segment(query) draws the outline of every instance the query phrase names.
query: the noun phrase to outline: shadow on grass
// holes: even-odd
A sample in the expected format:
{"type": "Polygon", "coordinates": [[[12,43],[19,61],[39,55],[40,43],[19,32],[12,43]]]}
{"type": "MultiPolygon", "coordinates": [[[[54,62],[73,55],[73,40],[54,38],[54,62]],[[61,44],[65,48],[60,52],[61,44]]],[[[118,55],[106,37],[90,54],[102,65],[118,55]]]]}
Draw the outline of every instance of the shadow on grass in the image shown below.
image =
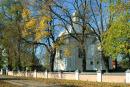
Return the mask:
{"type": "Polygon", "coordinates": [[[81,86],[69,85],[62,85],[59,87],[79,87],[81,86]]]}
{"type": "Polygon", "coordinates": [[[0,78],[0,80],[28,80],[24,78],[15,78],[17,77],[13,78],[5,77],[7,78],[0,78]]]}

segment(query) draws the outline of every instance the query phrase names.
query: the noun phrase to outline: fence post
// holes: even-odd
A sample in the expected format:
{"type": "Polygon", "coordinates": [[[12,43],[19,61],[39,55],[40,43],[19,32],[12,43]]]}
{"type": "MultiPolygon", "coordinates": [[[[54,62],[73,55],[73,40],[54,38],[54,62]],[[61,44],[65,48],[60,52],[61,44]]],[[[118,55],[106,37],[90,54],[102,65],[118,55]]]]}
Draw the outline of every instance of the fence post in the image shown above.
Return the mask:
{"type": "Polygon", "coordinates": [[[25,77],[28,77],[28,73],[26,68],[25,75],[25,77]]]}
{"type": "Polygon", "coordinates": [[[6,67],[5,74],[8,75],[8,69],[6,67]]]}
{"type": "Polygon", "coordinates": [[[126,83],[130,83],[130,71],[129,68],[126,72],[126,83]]]}
{"type": "Polygon", "coordinates": [[[37,72],[38,71],[34,70],[33,77],[36,78],[37,78],[37,72]]]}
{"type": "Polygon", "coordinates": [[[58,76],[59,74],[59,79],[62,79],[62,71],[59,71],[58,76]]]}
{"type": "Polygon", "coordinates": [[[14,76],[14,70],[12,70],[13,75],[11,76],[14,76]]]}
{"type": "Polygon", "coordinates": [[[97,72],[97,82],[102,82],[102,72],[103,71],[99,70],[97,72]]]}
{"type": "Polygon", "coordinates": [[[22,76],[20,74],[20,70],[18,70],[18,76],[22,76]]]}
{"type": "Polygon", "coordinates": [[[45,71],[44,75],[45,73],[45,78],[48,78],[48,71],[46,69],[45,71]]]}
{"type": "Polygon", "coordinates": [[[3,73],[3,69],[1,69],[1,74],[0,72],[1,76],[3,73]]]}
{"type": "Polygon", "coordinates": [[[75,73],[75,79],[78,80],[79,80],[79,70],[76,70],[75,73]]]}

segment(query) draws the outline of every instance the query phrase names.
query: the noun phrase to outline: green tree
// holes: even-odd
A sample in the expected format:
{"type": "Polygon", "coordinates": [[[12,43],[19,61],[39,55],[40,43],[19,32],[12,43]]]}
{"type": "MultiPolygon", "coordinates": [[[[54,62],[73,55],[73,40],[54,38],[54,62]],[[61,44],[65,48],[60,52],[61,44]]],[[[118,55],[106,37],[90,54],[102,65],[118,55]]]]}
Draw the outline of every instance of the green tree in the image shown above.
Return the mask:
{"type": "Polygon", "coordinates": [[[1,42],[0,44],[7,50],[8,58],[8,66],[10,66],[12,68],[16,68],[16,67],[20,68],[22,66],[21,62],[22,64],[22,59],[24,59],[26,58],[23,58],[23,54],[28,54],[24,52],[26,51],[22,51],[25,50],[27,51],[25,52],[28,52],[30,48],[24,47],[28,45],[24,43],[22,41],[22,31],[24,27],[23,26],[22,14],[24,5],[23,2],[24,1],[14,0],[3,0],[5,1],[1,1],[0,6],[1,13],[0,14],[0,22],[2,27],[0,27],[1,31],[1,36],[0,40],[1,42]]]}
{"type": "MultiPolygon", "coordinates": [[[[4,28],[2,28],[3,37],[1,40],[2,44],[6,45],[4,46],[7,50],[8,49],[9,58],[13,58],[13,60],[17,63],[13,63],[14,65],[19,67],[22,65],[22,61],[23,53],[28,53],[28,51],[32,53],[33,61],[33,65],[35,65],[36,55],[36,50],[39,45],[43,45],[49,53],[50,55],[50,59],[49,57],[50,63],[50,70],[53,71],[54,61],[55,56],[56,52],[56,47],[52,45],[54,44],[58,44],[56,42],[56,38],[57,38],[55,33],[54,19],[53,15],[51,15],[48,9],[48,5],[51,4],[51,0],[45,1],[47,0],[38,0],[34,1],[22,0],[23,1],[17,0],[6,0],[1,2],[1,22],[4,26],[4,28]],[[25,47],[29,44],[28,48],[25,47]],[[7,44],[4,44],[5,42],[7,44]],[[10,56],[12,55],[13,57],[10,56]],[[31,48],[31,52],[30,50],[31,48]],[[14,53],[11,53],[12,52],[14,53]]],[[[29,54],[30,56],[30,53],[29,54]]]]}
{"type": "Polygon", "coordinates": [[[103,44],[102,42],[103,49],[105,53],[106,56],[110,56],[114,59],[116,59],[119,54],[125,55],[125,57],[129,58],[129,67],[130,65],[130,27],[129,16],[130,16],[129,14],[125,15],[123,15],[125,14],[121,15],[115,20],[111,26],[108,31],[106,31],[103,35],[103,44]]]}

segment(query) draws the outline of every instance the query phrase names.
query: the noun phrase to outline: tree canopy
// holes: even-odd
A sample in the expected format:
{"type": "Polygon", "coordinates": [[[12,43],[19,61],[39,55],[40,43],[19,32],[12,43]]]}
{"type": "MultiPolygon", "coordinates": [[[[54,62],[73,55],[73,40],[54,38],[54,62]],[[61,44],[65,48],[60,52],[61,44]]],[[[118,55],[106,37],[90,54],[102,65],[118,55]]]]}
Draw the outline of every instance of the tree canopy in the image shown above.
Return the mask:
{"type": "Polygon", "coordinates": [[[122,16],[119,16],[117,20],[115,20],[111,26],[108,31],[106,31],[103,35],[103,41],[102,45],[104,49],[106,55],[108,56],[112,56],[112,58],[116,58],[119,54],[123,54],[127,55],[130,54],[130,28],[129,15],[123,16],[125,15],[120,15],[122,16]]]}

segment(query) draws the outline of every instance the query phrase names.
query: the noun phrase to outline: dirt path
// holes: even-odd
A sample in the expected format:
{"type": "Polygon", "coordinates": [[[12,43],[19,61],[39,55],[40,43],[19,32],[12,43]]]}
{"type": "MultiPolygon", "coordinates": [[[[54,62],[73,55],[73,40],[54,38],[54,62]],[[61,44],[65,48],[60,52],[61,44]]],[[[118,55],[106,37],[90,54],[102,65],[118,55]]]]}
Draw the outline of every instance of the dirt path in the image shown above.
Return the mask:
{"type": "Polygon", "coordinates": [[[6,80],[6,82],[16,85],[18,85],[24,87],[59,87],[61,86],[53,85],[46,85],[41,82],[29,80],[6,80]]]}
{"type": "Polygon", "coordinates": [[[4,80],[6,82],[16,85],[23,87],[60,87],[62,86],[58,86],[54,84],[52,85],[47,85],[41,82],[42,81],[28,80],[24,80],[19,78],[13,77],[4,76],[0,76],[0,80],[4,80]]]}

